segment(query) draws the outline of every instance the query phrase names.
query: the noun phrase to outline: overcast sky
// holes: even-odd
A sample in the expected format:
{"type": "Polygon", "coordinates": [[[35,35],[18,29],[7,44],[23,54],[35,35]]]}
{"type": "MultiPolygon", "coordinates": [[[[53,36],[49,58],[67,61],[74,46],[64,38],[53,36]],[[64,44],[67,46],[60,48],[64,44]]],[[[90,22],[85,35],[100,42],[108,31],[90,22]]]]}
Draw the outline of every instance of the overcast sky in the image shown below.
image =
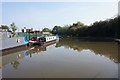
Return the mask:
{"type": "Polygon", "coordinates": [[[82,22],[87,25],[89,25],[94,22],[96,21],[108,19],[112,17],[118,13],[118,5],[117,1],[115,2],[3,2],[2,5],[2,24],[10,25],[10,23],[15,22],[15,23],[19,29],[23,28],[24,27],[30,28],[41,29],[45,27],[52,28],[56,25],[65,26],[63,25],[71,24],[78,21],[82,22]]]}

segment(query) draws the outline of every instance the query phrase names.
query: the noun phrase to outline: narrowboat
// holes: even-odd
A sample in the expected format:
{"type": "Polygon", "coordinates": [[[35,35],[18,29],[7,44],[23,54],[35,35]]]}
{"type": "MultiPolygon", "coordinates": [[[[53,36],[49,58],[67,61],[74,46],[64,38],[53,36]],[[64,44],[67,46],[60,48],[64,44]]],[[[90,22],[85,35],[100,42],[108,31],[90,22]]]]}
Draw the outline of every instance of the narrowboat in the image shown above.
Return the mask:
{"type": "Polygon", "coordinates": [[[31,41],[30,39],[29,41],[29,45],[35,45],[33,44],[43,45],[47,45],[53,43],[54,43],[59,40],[59,37],[57,36],[46,36],[44,37],[32,37],[31,41]]]}

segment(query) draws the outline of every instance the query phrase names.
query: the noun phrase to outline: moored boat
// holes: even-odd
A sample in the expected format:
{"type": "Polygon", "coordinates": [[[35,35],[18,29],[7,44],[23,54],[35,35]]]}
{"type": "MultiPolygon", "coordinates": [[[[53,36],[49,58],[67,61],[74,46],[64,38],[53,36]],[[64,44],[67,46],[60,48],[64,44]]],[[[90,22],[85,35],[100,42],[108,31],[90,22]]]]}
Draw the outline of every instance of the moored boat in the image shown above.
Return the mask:
{"type": "Polygon", "coordinates": [[[44,37],[32,37],[31,41],[30,39],[29,41],[29,45],[39,44],[40,45],[44,45],[52,43],[57,41],[59,38],[58,36],[46,36],[44,37]]]}

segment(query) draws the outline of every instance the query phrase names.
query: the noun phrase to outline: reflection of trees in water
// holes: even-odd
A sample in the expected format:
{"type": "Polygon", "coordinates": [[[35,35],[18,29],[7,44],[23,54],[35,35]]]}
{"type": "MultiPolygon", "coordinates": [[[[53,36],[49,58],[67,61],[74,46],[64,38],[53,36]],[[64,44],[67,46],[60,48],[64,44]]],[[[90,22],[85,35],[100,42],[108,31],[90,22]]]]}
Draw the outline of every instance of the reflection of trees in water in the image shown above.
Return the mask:
{"type": "Polygon", "coordinates": [[[120,64],[120,42],[118,42],[118,60],[120,64]]]}
{"type": "Polygon", "coordinates": [[[62,39],[58,42],[60,43],[57,43],[56,47],[58,47],[63,46],[67,48],[68,47],[78,51],[82,51],[84,49],[88,49],[92,51],[96,54],[99,55],[103,55],[109,58],[110,59],[115,60],[113,61],[118,62],[118,43],[114,42],[95,42],[91,41],[93,42],[85,41],[80,41],[79,39],[65,38],[67,39],[62,39]]]}
{"type": "Polygon", "coordinates": [[[11,66],[12,64],[13,68],[18,69],[19,64],[21,64],[17,61],[13,61],[12,63],[11,61],[11,66]]]}

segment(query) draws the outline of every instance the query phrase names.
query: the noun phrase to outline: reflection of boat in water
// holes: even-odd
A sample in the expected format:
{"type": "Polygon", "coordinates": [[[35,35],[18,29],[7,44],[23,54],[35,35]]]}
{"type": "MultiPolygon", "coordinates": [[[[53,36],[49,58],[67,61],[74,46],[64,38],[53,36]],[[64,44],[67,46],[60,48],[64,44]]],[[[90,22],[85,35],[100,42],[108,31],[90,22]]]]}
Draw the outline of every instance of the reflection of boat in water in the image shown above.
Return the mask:
{"type": "Polygon", "coordinates": [[[42,51],[46,51],[46,46],[33,46],[35,47],[31,47],[27,50],[25,50],[23,54],[26,56],[28,56],[32,57],[32,54],[41,52],[42,51]]]}
{"type": "Polygon", "coordinates": [[[32,57],[32,55],[34,55],[36,53],[40,53],[41,51],[45,51],[48,49],[46,48],[52,45],[55,45],[53,44],[45,46],[36,46],[30,47],[32,46],[28,47],[25,47],[20,50],[19,48],[17,49],[16,47],[16,50],[9,53],[10,54],[6,54],[2,56],[1,55],[2,61],[1,59],[2,63],[0,66],[2,69],[2,66],[5,66],[7,64],[12,63],[10,64],[14,66],[13,67],[17,69],[17,67],[20,63],[18,60],[23,58],[27,56],[32,57]],[[17,50],[18,50],[18,51],[17,52],[17,50]]]}

